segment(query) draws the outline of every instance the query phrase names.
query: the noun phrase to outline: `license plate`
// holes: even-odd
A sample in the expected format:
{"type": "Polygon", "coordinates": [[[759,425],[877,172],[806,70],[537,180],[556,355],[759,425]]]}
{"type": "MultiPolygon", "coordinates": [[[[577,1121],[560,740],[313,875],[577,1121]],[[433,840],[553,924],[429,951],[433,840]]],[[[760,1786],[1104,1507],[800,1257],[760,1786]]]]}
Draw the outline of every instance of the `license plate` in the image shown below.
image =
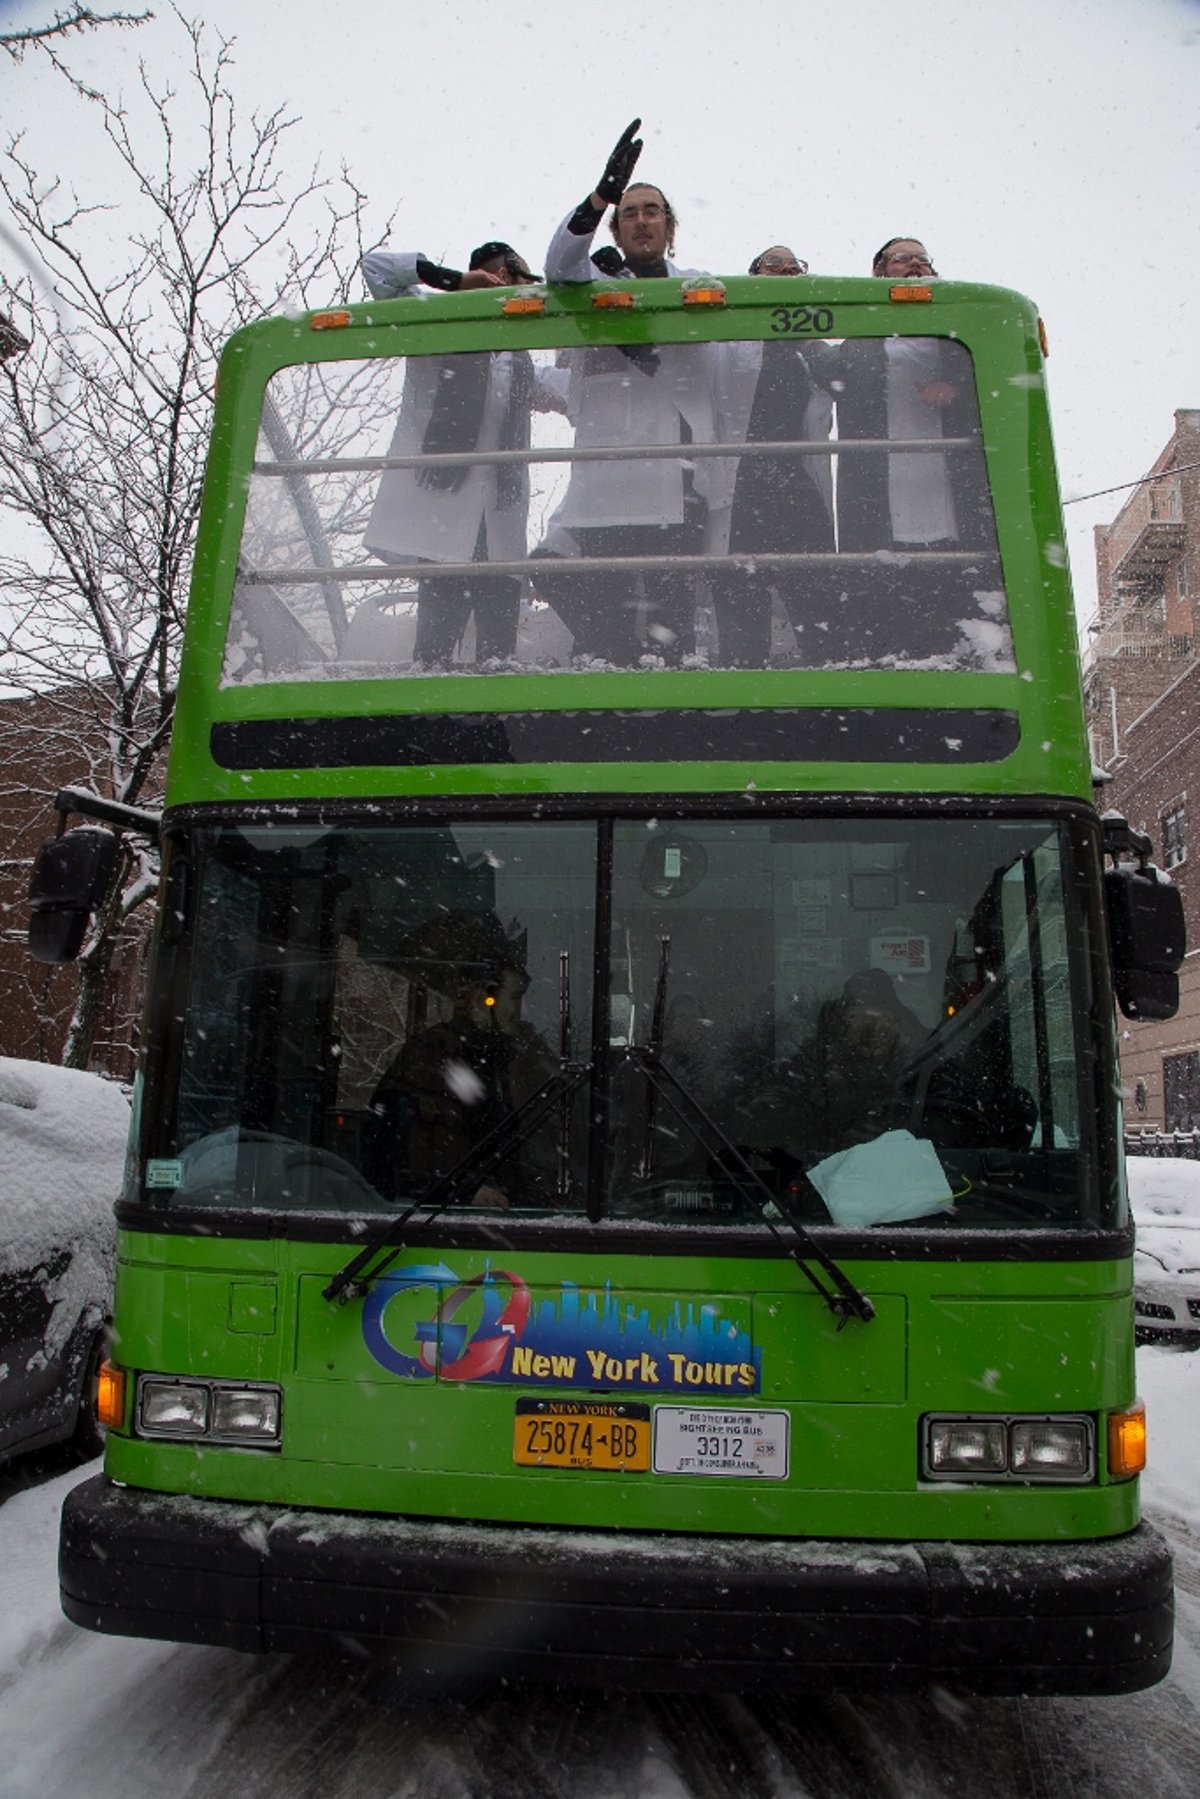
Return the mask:
{"type": "Polygon", "coordinates": [[[576,1402],[528,1399],[516,1401],[513,1459],[517,1465],[608,1471],[646,1471],[650,1464],[650,1408],[647,1404],[597,1401],[576,1402]]]}
{"type": "Polygon", "coordinates": [[[789,1466],[790,1416],[784,1411],[658,1406],[654,1411],[653,1468],[655,1473],[770,1479],[787,1479],[789,1466]]]}

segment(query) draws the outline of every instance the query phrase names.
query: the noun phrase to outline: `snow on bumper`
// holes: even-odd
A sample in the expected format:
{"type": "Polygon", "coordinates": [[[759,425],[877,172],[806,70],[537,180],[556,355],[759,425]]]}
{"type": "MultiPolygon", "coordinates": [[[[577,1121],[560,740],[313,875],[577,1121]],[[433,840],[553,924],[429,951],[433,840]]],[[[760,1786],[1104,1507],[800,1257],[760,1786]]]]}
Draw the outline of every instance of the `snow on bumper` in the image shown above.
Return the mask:
{"type": "Polygon", "coordinates": [[[1146,1524],[1120,1539],[1050,1544],[909,1544],[714,1538],[504,1526],[301,1511],[142,1492],[96,1476],[72,1490],[64,1504],[60,1550],[61,1601],[69,1619],[94,1630],[263,1651],[392,1656],[414,1671],[442,1678],[485,1674],[679,1690],[806,1687],[913,1690],[937,1684],[961,1693],[1111,1693],[1137,1690],[1163,1677],[1170,1664],[1173,1618],[1170,1551],[1146,1524]]]}

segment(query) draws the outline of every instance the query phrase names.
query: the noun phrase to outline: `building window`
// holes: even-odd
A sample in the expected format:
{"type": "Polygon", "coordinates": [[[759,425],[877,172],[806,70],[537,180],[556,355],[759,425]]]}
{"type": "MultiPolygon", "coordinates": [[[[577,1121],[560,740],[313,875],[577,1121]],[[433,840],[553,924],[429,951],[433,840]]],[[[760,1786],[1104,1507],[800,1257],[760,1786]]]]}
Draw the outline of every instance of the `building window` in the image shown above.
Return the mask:
{"type": "Polygon", "coordinates": [[[1186,860],[1187,851],[1186,838],[1186,807],[1181,801],[1161,816],[1161,821],[1164,865],[1168,870],[1181,864],[1186,860]]]}
{"type": "Polygon", "coordinates": [[[1177,566],[1176,575],[1176,589],[1180,598],[1186,597],[1188,593],[1188,568],[1186,558],[1181,558],[1177,566]]]}
{"type": "Polygon", "coordinates": [[[1192,1131],[1200,1128],[1200,1052],[1191,1052],[1163,1057],[1165,1128],[1169,1131],[1192,1131]]]}

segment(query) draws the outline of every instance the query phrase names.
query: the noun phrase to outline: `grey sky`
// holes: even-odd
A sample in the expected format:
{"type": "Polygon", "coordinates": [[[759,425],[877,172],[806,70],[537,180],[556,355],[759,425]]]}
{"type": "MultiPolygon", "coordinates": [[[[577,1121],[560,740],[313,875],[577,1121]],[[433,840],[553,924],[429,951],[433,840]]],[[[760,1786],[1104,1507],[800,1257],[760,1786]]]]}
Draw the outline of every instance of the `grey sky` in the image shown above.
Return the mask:
{"type": "MultiPolygon", "coordinates": [[[[319,154],[332,169],[343,159],[383,216],[397,213],[392,243],[455,262],[482,238],[506,236],[538,266],[553,224],[597,179],[612,141],[634,113],[644,118],[642,173],[667,189],[681,217],[680,260],[735,271],[769,242],[788,241],[817,271],[869,273],[870,252],[889,235],[913,232],[928,244],[942,273],[1019,287],[1037,299],[1049,328],[1051,394],[1064,495],[1081,494],[1141,475],[1170,435],[1174,407],[1200,404],[1200,354],[1193,272],[1200,258],[1200,0],[842,0],[836,9],[806,9],[784,0],[650,0],[620,12],[581,0],[459,0],[385,7],[370,0],[205,0],[191,11],[237,42],[237,76],[247,102],[267,111],[282,101],[301,120],[292,142],[298,163],[319,154]]],[[[50,76],[32,58],[2,68],[4,126],[44,134],[46,166],[85,182],[87,157],[48,102],[50,76]]],[[[133,86],[139,56],[161,73],[178,34],[160,6],[160,19],[131,32],[110,28],[72,42],[71,66],[106,91],[133,86]]],[[[1122,495],[1068,509],[1073,570],[1083,619],[1095,608],[1090,527],[1120,506],[1122,495]]],[[[54,9],[45,0],[0,0],[3,28],[48,20],[54,9]]]]}

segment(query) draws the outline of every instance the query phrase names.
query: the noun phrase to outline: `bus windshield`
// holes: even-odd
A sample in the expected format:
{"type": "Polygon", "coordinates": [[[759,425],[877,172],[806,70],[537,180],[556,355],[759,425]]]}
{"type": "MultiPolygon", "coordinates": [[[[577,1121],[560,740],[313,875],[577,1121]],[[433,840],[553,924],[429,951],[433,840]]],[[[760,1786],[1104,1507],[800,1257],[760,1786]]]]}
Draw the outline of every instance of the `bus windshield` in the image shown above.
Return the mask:
{"type": "Polygon", "coordinates": [[[635,344],[315,362],[279,369],[266,385],[224,657],[224,685],[321,678],[390,679],[411,674],[677,668],[925,668],[1011,672],[1015,665],[970,351],[950,337],[897,337],[635,344]]]}
{"type": "Polygon", "coordinates": [[[581,1213],[589,1202],[610,1218],[727,1224],[756,1220],[761,1198],[730,1174],[700,1116],[779,1194],[817,1224],[943,1223],[1097,1228],[1119,1204],[1106,1116],[1116,1103],[1112,1038],[1094,968],[1100,937],[1078,822],[1021,817],[693,816],[377,823],[364,813],[341,823],[191,826],[172,849],[172,891],[187,891],[193,926],[167,964],[158,1013],[172,1024],[146,1125],[144,1181],[167,1204],[381,1212],[422,1197],[506,1120],[518,1119],[454,1200],[511,1213],[581,1213]]]}

